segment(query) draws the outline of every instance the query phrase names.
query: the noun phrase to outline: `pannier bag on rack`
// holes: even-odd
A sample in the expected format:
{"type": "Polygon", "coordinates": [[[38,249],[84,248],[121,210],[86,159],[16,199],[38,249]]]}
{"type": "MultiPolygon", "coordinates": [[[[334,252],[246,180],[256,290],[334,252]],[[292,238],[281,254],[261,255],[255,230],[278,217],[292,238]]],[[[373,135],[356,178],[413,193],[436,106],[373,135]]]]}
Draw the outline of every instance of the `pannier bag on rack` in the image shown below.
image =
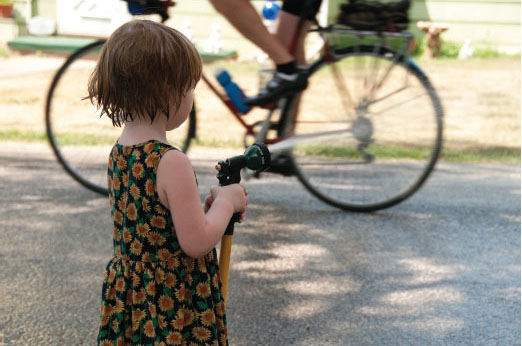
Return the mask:
{"type": "Polygon", "coordinates": [[[349,0],[349,2],[341,5],[341,10],[337,18],[337,23],[349,26],[356,30],[382,31],[393,32],[400,32],[406,30],[409,24],[408,11],[411,0],[402,0],[398,2],[388,3],[384,3],[368,0],[349,0]]]}

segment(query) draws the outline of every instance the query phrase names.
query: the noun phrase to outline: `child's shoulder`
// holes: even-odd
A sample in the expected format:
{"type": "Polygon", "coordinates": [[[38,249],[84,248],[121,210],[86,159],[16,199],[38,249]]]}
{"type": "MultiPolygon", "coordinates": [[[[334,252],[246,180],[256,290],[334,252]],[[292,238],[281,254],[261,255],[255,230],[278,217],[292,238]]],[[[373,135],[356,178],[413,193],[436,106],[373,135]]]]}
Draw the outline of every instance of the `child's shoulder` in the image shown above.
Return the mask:
{"type": "Polygon", "coordinates": [[[176,150],[167,150],[162,156],[158,164],[156,185],[160,200],[166,207],[169,207],[168,196],[171,198],[178,196],[186,196],[191,193],[197,192],[197,181],[195,172],[189,159],[182,151],[176,150]]]}
{"type": "Polygon", "coordinates": [[[158,172],[162,171],[169,172],[177,172],[187,170],[193,171],[192,165],[189,159],[186,154],[174,147],[170,146],[165,148],[165,150],[161,150],[162,155],[158,166],[158,172]]]}

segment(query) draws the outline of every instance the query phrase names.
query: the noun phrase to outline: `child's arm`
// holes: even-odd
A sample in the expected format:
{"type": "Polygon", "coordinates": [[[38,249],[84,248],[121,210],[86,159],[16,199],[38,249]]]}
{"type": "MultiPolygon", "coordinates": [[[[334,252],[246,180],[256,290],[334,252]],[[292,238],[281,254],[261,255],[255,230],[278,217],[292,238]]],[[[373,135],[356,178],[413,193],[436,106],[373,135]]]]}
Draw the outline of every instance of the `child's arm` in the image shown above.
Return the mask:
{"type": "Polygon", "coordinates": [[[246,192],[240,184],[212,188],[213,201],[210,208],[206,214],[201,206],[201,202],[192,167],[187,157],[179,151],[171,150],[164,154],[159,164],[157,174],[157,189],[160,200],[171,212],[179,243],[186,254],[194,258],[198,258],[209,252],[221,238],[233,213],[238,212],[243,213],[246,207],[246,192]]]}

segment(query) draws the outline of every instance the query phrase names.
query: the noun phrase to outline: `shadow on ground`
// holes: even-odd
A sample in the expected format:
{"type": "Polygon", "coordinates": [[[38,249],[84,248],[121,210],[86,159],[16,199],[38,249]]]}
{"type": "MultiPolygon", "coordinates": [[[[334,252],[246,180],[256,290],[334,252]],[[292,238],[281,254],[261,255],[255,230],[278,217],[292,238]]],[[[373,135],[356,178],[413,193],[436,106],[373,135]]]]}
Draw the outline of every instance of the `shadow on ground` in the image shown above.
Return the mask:
{"type": "MultiPolygon", "coordinates": [[[[308,194],[297,180],[270,175],[247,182],[250,205],[245,223],[237,226],[233,244],[228,297],[228,314],[231,345],[292,345],[517,344],[520,340],[520,171],[511,167],[470,166],[463,169],[452,166],[442,166],[425,188],[407,202],[391,209],[371,214],[345,213],[325,205],[308,194]]],[[[101,286],[104,268],[112,252],[111,223],[107,200],[82,188],[65,174],[50,155],[4,155],[0,154],[0,190],[4,192],[0,204],[0,265],[3,274],[0,280],[0,325],[6,344],[71,345],[92,345],[96,337],[101,286]]],[[[202,198],[212,184],[217,183],[210,162],[195,161],[202,198]]]]}

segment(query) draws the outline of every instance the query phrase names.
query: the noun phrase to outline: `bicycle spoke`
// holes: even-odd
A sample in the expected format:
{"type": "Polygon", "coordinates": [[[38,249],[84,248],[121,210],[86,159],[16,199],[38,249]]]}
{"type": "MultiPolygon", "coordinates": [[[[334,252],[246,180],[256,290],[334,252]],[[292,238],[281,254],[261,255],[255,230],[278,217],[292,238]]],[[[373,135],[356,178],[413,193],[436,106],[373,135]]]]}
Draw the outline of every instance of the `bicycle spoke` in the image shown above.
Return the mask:
{"type": "Polygon", "coordinates": [[[376,103],[383,101],[396,94],[406,89],[406,87],[402,87],[398,89],[389,93],[386,95],[374,100],[368,101],[366,105],[369,106],[376,103]]]}
{"type": "Polygon", "coordinates": [[[371,91],[370,92],[369,99],[373,98],[373,96],[383,85],[390,75],[391,71],[398,65],[395,63],[391,63],[389,67],[387,69],[379,82],[375,84],[371,91]]]}
{"type": "Polygon", "coordinates": [[[369,112],[367,113],[373,115],[371,116],[379,115],[383,113],[388,111],[406,104],[415,100],[421,97],[425,96],[429,96],[428,92],[426,92],[412,97],[407,100],[395,104],[390,106],[386,106],[386,109],[384,110],[379,111],[375,112],[369,112]]]}
{"type": "MultiPolygon", "coordinates": [[[[376,84],[377,79],[380,69],[380,64],[381,60],[379,59],[373,59],[373,65],[371,71],[371,87],[368,92],[367,99],[369,101],[372,97],[373,91],[376,84]]],[[[375,54],[376,54],[379,46],[375,46],[374,53],[375,54]]]]}
{"type": "Polygon", "coordinates": [[[354,114],[351,110],[355,109],[354,105],[353,100],[350,93],[341,77],[341,73],[335,64],[330,64],[331,69],[338,92],[342,102],[345,113],[350,119],[354,114]]]}

